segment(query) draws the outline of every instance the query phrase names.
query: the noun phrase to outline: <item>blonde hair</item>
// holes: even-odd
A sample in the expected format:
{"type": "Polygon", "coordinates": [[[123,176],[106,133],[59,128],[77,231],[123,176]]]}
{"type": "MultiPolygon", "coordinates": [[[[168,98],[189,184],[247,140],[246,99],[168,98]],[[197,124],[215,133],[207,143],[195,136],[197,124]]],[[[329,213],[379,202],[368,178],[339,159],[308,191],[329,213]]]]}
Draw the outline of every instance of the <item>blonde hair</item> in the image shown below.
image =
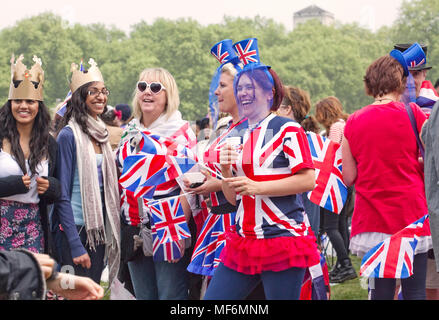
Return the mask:
{"type": "MultiPolygon", "coordinates": [[[[147,68],[142,71],[139,76],[139,81],[144,81],[148,78],[152,78],[156,81],[158,81],[167,89],[165,90],[166,96],[166,104],[164,113],[167,119],[178,109],[180,102],[178,88],[175,80],[173,76],[166,69],[162,68],[147,68]]],[[[133,94],[133,99],[132,103],[133,107],[133,118],[137,118],[141,121],[143,116],[138,100],[138,91],[136,87],[133,94]]]]}
{"type": "Polygon", "coordinates": [[[234,78],[237,74],[238,72],[235,67],[232,63],[227,63],[223,65],[221,69],[221,73],[226,73],[233,77],[234,78]]]}

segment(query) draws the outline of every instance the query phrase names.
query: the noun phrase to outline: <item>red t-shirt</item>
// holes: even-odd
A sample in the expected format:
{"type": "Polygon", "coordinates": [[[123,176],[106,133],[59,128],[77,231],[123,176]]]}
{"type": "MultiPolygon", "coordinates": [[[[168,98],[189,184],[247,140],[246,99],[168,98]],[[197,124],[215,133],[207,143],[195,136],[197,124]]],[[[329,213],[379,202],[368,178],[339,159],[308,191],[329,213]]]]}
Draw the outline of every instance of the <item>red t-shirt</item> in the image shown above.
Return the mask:
{"type": "MultiPolygon", "coordinates": [[[[425,215],[427,211],[424,183],[423,169],[418,160],[418,150],[416,138],[403,103],[397,102],[381,105],[369,105],[357,111],[350,116],[345,127],[344,134],[348,141],[353,156],[357,164],[357,177],[355,183],[356,193],[355,206],[352,221],[351,236],[366,232],[377,232],[393,234],[425,215]]],[[[411,104],[419,133],[426,117],[421,109],[415,104],[411,104]]]]}

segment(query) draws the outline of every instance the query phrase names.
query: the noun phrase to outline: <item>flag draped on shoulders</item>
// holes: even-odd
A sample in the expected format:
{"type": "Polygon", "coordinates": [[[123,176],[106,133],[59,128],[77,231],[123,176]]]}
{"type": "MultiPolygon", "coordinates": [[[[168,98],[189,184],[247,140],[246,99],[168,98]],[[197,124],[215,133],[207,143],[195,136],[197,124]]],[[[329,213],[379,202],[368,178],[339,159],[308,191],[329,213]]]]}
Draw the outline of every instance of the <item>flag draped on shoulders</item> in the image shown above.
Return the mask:
{"type": "Polygon", "coordinates": [[[413,273],[413,261],[417,245],[420,237],[425,236],[430,234],[430,228],[428,214],[421,218],[380,243],[367,252],[363,258],[360,270],[360,275],[365,277],[382,278],[409,278],[413,273]]]}
{"type": "Polygon", "coordinates": [[[138,119],[133,119],[127,126],[123,134],[117,153],[117,161],[121,174],[119,182],[122,193],[121,198],[121,210],[127,224],[137,225],[140,223],[138,201],[134,199],[139,197],[151,199],[156,196],[165,196],[179,189],[179,185],[177,179],[185,172],[194,166],[196,162],[196,137],[188,122],[182,119],[180,111],[176,111],[169,117],[162,115],[147,128],[142,125],[138,119]]]}

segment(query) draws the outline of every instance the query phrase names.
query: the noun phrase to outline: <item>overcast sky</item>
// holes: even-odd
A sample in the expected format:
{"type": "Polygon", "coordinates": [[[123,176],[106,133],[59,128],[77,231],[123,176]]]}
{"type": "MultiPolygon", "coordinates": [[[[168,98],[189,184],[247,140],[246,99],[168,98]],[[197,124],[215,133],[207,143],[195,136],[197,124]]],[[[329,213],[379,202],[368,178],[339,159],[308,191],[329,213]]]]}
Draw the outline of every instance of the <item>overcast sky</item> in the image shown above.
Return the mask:
{"type": "Polygon", "coordinates": [[[221,22],[224,15],[238,17],[253,17],[257,15],[268,18],[272,18],[279,22],[284,24],[287,30],[291,30],[293,13],[313,4],[333,13],[336,19],[344,23],[357,22],[373,30],[385,25],[390,26],[396,18],[403,0],[263,0],[222,0],[218,1],[206,0],[121,0],[117,1],[85,0],[68,1],[50,0],[35,0],[7,1],[1,0],[0,5],[0,28],[12,26],[16,21],[33,16],[46,11],[50,11],[61,16],[66,20],[72,23],[90,24],[97,22],[115,26],[127,32],[130,30],[130,26],[143,20],[149,23],[153,22],[155,18],[162,17],[173,19],[184,17],[191,17],[204,25],[221,22]]]}

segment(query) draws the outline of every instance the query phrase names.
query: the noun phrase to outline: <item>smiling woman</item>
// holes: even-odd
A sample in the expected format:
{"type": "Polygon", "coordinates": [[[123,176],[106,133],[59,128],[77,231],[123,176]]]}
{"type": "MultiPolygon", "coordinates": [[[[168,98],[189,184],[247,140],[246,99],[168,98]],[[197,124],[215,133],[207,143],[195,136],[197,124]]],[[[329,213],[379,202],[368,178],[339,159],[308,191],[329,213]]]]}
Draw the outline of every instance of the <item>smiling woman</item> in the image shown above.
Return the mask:
{"type": "Polygon", "coordinates": [[[71,98],[67,103],[66,112],[57,129],[57,139],[60,146],[58,157],[60,164],[57,169],[57,175],[61,182],[61,199],[56,204],[52,219],[59,258],[62,265],[74,266],[75,274],[89,277],[99,284],[104,265],[104,255],[108,253],[109,278],[110,284],[117,274],[119,263],[119,196],[117,172],[109,140],[109,135],[104,122],[99,117],[106,111],[108,91],[104,84],[104,80],[94,60],[90,59],[90,68],[86,71],[77,70],[77,66],[72,64],[71,98]]]}
{"type": "Polygon", "coordinates": [[[30,72],[22,62],[24,56],[20,56],[15,63],[11,60],[12,78],[8,101],[0,110],[0,181],[0,210],[1,214],[0,245],[1,250],[9,250],[23,248],[36,252],[48,252],[49,228],[47,210],[47,205],[59,197],[59,181],[53,177],[54,172],[57,148],[56,142],[49,134],[50,115],[43,101],[43,90],[44,72],[41,67],[41,60],[34,56],[35,63],[30,72]]]}
{"type": "MultiPolygon", "coordinates": [[[[146,213],[148,209],[129,189],[122,189],[121,199],[122,223],[122,263],[127,263],[136,298],[140,300],[174,299],[183,300],[188,299],[189,277],[186,269],[190,260],[192,247],[186,247],[185,239],[175,241],[156,246],[154,257],[143,253],[149,249],[145,247],[143,252],[133,254],[133,234],[139,234],[141,229],[151,232],[151,223],[146,213]],[[166,248],[168,244],[174,248],[162,256],[158,252],[166,248]]],[[[125,130],[119,147],[117,160],[120,172],[125,172],[130,168],[125,160],[128,156],[135,155],[140,144],[148,138],[145,137],[171,139],[179,145],[189,148],[193,148],[196,142],[196,138],[187,121],[183,120],[181,114],[178,110],[179,104],[179,97],[177,85],[174,78],[165,68],[148,68],[141,72],[134,92],[133,107],[133,118],[128,124],[125,130]]],[[[152,196],[155,200],[177,196],[183,191],[175,178],[171,178],[154,189],[152,196]]],[[[185,197],[181,197],[181,202],[187,222],[190,227],[194,226],[191,217],[191,212],[185,197]]],[[[154,168],[152,165],[148,170],[141,171],[142,179],[149,178],[154,168]]]]}

